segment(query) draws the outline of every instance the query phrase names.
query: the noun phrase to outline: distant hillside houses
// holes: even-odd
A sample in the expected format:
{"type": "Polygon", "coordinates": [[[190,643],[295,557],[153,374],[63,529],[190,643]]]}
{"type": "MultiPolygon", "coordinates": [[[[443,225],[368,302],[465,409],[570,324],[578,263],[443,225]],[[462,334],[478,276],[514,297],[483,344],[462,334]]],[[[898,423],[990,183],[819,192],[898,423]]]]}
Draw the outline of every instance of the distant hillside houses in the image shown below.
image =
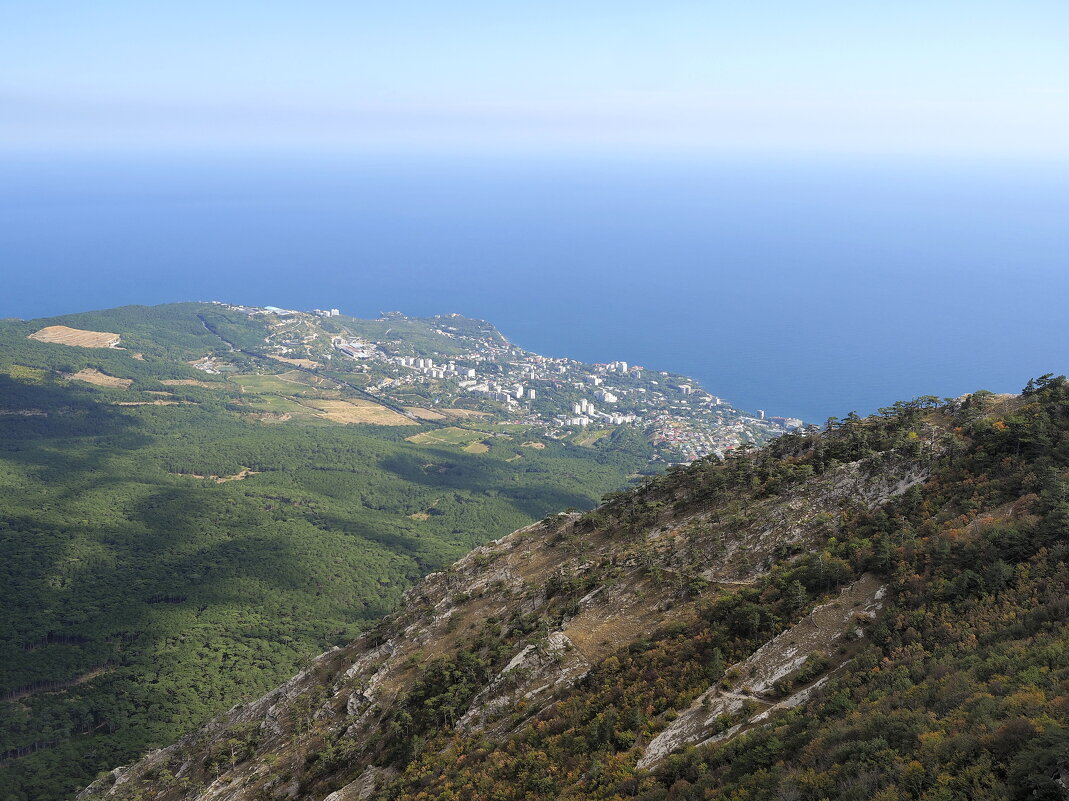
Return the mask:
{"type": "Polygon", "coordinates": [[[340,337],[334,337],[333,342],[334,348],[343,354],[355,359],[368,359],[374,357],[374,345],[357,340],[346,340],[340,337]]]}

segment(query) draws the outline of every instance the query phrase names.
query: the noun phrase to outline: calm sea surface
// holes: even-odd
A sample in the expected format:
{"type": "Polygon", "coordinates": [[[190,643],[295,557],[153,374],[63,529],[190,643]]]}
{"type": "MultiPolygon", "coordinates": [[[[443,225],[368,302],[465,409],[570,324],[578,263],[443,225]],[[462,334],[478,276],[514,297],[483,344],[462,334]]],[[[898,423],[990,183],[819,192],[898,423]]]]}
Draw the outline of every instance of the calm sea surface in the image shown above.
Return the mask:
{"type": "Polygon", "coordinates": [[[738,406],[817,421],[855,409],[862,412],[919,394],[956,395],[979,388],[1015,392],[1034,374],[1069,371],[1069,168],[1015,164],[761,160],[690,162],[559,159],[318,160],[132,157],[125,159],[0,159],[0,316],[33,317],[126,304],[211,299],[302,308],[335,306],[361,317],[395,309],[414,315],[456,312],[492,320],[515,342],[539,352],[598,362],[617,359],[690,374],[738,406]]]}

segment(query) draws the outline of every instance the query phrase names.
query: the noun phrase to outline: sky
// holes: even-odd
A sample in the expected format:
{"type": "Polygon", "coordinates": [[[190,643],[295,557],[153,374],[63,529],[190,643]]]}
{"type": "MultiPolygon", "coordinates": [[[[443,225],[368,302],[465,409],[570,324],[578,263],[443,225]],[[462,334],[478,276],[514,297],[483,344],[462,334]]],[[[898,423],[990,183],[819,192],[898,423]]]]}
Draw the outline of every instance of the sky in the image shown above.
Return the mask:
{"type": "Polygon", "coordinates": [[[0,151],[181,150],[335,152],[398,151],[700,153],[748,152],[886,154],[1069,159],[1069,4],[1062,0],[831,1],[751,0],[747,2],[594,0],[384,2],[189,0],[185,2],[6,0],[0,4],[0,151]]]}

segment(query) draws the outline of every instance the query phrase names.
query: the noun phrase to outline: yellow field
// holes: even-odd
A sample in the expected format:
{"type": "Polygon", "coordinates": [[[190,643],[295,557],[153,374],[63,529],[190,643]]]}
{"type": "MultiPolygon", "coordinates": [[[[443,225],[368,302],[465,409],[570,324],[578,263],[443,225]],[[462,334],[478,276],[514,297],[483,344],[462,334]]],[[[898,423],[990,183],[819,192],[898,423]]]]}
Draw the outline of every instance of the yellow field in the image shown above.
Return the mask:
{"type": "Polygon", "coordinates": [[[71,346],[93,348],[111,348],[117,346],[120,340],[120,334],[75,329],[65,326],[49,326],[29,335],[29,338],[43,342],[61,344],[71,346]]]}
{"type": "Polygon", "coordinates": [[[312,368],[319,368],[319,363],[309,359],[292,358],[273,355],[268,355],[273,359],[284,363],[296,365],[301,367],[312,368]]]}
{"type": "Polygon", "coordinates": [[[456,408],[445,408],[440,410],[444,414],[460,418],[469,417],[486,417],[493,416],[489,413],[480,411],[456,408]]]}
{"type": "Polygon", "coordinates": [[[446,418],[446,415],[439,412],[421,407],[413,406],[405,406],[405,410],[414,416],[420,419],[430,421],[438,421],[446,418]]]}
{"type": "Polygon", "coordinates": [[[318,399],[302,400],[302,404],[318,411],[321,416],[333,422],[344,423],[367,423],[379,425],[413,425],[412,421],[404,416],[385,407],[369,401],[355,400],[350,401],[318,399]]]}
{"type": "Polygon", "coordinates": [[[128,389],[133,382],[131,379],[124,379],[111,376],[92,368],[85,368],[69,377],[73,380],[79,380],[102,387],[128,389]]]}

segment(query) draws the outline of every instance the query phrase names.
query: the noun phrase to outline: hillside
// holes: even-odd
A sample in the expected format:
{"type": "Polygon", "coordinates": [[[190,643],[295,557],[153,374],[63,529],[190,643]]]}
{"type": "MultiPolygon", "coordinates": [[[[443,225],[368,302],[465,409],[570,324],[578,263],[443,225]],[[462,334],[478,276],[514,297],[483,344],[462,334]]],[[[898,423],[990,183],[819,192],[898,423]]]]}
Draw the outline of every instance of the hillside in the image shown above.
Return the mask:
{"type": "Polygon", "coordinates": [[[979,392],[958,400],[922,399],[889,407],[873,418],[830,421],[826,432],[789,434],[760,450],[742,450],[668,471],[584,514],[554,514],[477,550],[408,591],[403,608],[351,643],[323,653],[294,678],[256,701],[243,703],[172,746],[98,779],[79,801],[134,799],[303,799],[339,801],[358,799],[813,799],[1064,799],[1069,758],[1069,628],[1066,624],[1069,539],[1069,384],[1046,376],[1015,397],[979,392]]]}
{"type": "Polygon", "coordinates": [[[539,448],[523,447],[531,432],[476,415],[440,423],[413,419],[351,390],[273,359],[232,350],[209,326],[253,353],[271,332],[262,319],[202,303],[134,307],[35,321],[0,322],[0,729],[0,799],[67,799],[102,769],[172,740],[240,699],[260,694],[292,673],[309,654],[349,639],[394,607],[409,584],[481,543],[563,507],[587,508],[649,466],[649,445],[619,435],[590,448],[539,436],[539,448]],[[429,435],[449,428],[452,438],[429,435]]]}
{"type": "MultiPolygon", "coordinates": [[[[673,450],[653,441],[659,422],[588,427],[553,424],[532,406],[571,403],[572,385],[554,396],[553,381],[528,404],[467,392],[455,376],[435,376],[403,361],[471,358],[474,371],[507,375],[512,361],[536,358],[514,347],[489,323],[452,316],[419,320],[392,314],[375,321],[205,302],[97,311],[39,320],[0,323],[0,800],[64,800],[104,769],[166,744],[238,701],[256,697],[293,673],[312,653],[350,640],[395,607],[410,584],[481,544],[564,508],[590,509],[603,496],[661,468],[673,450]],[[360,359],[341,351],[356,340],[373,355],[360,359]]],[[[596,368],[558,359],[561,369],[581,375],[596,368]]],[[[754,424],[751,439],[767,438],[773,427],[754,424]]],[[[740,416],[725,404],[719,413],[740,416]]]]}

